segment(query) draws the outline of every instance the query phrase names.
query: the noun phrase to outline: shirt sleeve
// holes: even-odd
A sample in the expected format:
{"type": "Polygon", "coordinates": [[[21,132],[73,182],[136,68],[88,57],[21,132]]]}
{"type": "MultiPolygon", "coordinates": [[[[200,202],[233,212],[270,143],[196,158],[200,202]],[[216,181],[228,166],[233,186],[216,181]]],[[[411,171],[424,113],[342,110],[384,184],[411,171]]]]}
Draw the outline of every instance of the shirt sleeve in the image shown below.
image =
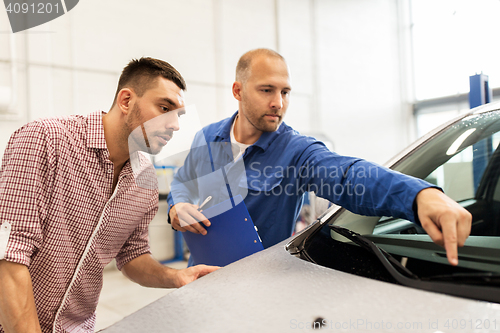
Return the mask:
{"type": "Polygon", "coordinates": [[[197,201],[199,196],[198,185],[196,168],[198,163],[205,163],[208,158],[207,148],[208,149],[203,131],[199,131],[196,135],[190,150],[185,160],[184,165],[179,168],[175,175],[170,187],[170,191],[167,198],[168,206],[168,213],[171,207],[176,204],[182,202],[192,203],[197,201]]]}
{"type": "Polygon", "coordinates": [[[435,186],[423,180],[394,171],[374,163],[362,159],[338,155],[330,151],[319,141],[310,143],[298,159],[303,171],[299,179],[308,191],[313,191],[317,195],[358,214],[370,216],[390,216],[407,219],[413,222],[417,221],[413,208],[416,196],[423,189],[435,186]]]}
{"type": "Polygon", "coordinates": [[[53,174],[56,164],[55,144],[48,139],[47,131],[40,122],[33,122],[26,125],[17,131],[11,136],[4,154],[0,174],[0,221],[2,228],[4,244],[0,244],[0,258],[9,261],[29,266],[31,261],[31,257],[37,248],[41,247],[43,241],[42,226],[47,214],[51,193],[53,174]]]}
{"type": "Polygon", "coordinates": [[[124,265],[134,259],[144,254],[150,253],[149,236],[148,228],[150,223],[155,216],[158,210],[158,190],[155,195],[154,194],[147,211],[139,224],[132,234],[128,238],[116,257],[117,268],[121,270],[124,265]]]}

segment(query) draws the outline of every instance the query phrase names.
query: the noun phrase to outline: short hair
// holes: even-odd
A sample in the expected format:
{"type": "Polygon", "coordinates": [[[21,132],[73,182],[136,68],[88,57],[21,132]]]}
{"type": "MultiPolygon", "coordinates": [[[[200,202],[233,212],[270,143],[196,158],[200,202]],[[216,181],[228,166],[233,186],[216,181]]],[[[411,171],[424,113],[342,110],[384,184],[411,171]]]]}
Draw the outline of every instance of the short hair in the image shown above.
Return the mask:
{"type": "Polygon", "coordinates": [[[237,64],[236,69],[236,81],[243,83],[247,81],[250,75],[251,62],[255,58],[262,55],[265,55],[269,57],[273,57],[281,59],[282,61],[286,63],[285,58],[277,52],[273,50],[264,48],[257,49],[251,50],[241,56],[237,64]]]}
{"type": "Polygon", "coordinates": [[[154,87],[154,85],[160,76],[175,83],[181,90],[186,90],[186,84],[184,79],[178,71],[171,65],[165,61],[148,57],[142,57],[139,59],[132,59],[122,71],[113,103],[115,105],[118,94],[123,88],[128,87],[132,88],[135,93],[140,97],[148,90],[154,87]]]}

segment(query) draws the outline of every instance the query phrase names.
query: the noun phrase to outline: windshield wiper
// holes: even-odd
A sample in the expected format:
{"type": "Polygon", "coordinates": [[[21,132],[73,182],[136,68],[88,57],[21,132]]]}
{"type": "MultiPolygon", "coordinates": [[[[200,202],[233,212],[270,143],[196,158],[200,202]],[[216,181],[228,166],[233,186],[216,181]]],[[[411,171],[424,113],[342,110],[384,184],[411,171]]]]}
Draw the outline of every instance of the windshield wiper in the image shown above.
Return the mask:
{"type": "Polygon", "coordinates": [[[409,278],[415,279],[419,279],[419,277],[413,273],[404,266],[396,259],[391,255],[384,250],[377,246],[375,243],[359,234],[350,230],[349,229],[334,225],[329,225],[329,228],[370,252],[374,254],[384,266],[390,272],[395,269],[400,273],[404,275],[409,278]]]}
{"type": "Polygon", "coordinates": [[[370,252],[374,254],[397,282],[408,287],[459,296],[477,300],[482,300],[500,303],[500,288],[498,288],[500,281],[500,274],[487,272],[475,274],[471,273],[458,273],[440,276],[435,276],[431,278],[420,278],[414,274],[401,264],[393,257],[368,239],[348,229],[334,225],[329,225],[329,228],[370,252]]]}
{"type": "Polygon", "coordinates": [[[475,273],[456,273],[443,275],[439,275],[423,278],[421,280],[428,281],[437,281],[458,283],[473,284],[481,285],[500,286],[500,274],[492,272],[479,272],[475,273]]]}

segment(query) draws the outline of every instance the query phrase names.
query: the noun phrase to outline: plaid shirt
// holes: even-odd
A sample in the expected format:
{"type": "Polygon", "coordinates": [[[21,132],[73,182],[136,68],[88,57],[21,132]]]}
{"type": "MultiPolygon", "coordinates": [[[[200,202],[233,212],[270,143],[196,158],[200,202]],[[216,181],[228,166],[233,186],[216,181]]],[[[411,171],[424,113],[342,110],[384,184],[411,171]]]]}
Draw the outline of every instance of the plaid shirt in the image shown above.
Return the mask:
{"type": "Polygon", "coordinates": [[[113,178],[113,164],[110,160],[105,140],[101,112],[96,112],[86,116],[72,116],[34,121],[24,126],[13,134],[4,153],[0,176],[0,258],[28,266],[31,277],[38,316],[43,332],[94,332],[95,320],[95,311],[102,286],[103,268],[115,257],[119,270],[130,260],[149,252],[148,237],[148,225],[158,210],[158,193],[154,169],[146,157],[137,153],[139,168],[133,168],[128,161],[121,171],[116,189],[112,192],[113,178]]]}

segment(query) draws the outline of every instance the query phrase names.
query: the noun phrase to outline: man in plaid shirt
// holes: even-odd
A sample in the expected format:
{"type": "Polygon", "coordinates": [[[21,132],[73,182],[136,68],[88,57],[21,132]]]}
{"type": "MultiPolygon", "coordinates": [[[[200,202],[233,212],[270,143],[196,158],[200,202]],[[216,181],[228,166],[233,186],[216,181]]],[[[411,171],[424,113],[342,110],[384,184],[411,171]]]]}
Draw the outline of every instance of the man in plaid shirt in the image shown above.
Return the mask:
{"type": "Polygon", "coordinates": [[[177,118],[183,113],[185,82],[181,75],[167,62],[150,58],[142,58],[130,62],[122,72],[112,108],[108,113],[99,111],[86,116],[73,116],[38,120],[27,124],[13,134],[3,156],[0,177],[0,332],[94,332],[96,308],[102,284],[104,267],[115,257],[119,269],[132,280],[144,286],[170,288],[182,286],[218,268],[202,265],[180,270],[165,267],[151,257],[148,242],[148,226],[158,209],[158,194],[154,169],[148,159],[138,152],[158,153],[179,127],[177,118]]]}

